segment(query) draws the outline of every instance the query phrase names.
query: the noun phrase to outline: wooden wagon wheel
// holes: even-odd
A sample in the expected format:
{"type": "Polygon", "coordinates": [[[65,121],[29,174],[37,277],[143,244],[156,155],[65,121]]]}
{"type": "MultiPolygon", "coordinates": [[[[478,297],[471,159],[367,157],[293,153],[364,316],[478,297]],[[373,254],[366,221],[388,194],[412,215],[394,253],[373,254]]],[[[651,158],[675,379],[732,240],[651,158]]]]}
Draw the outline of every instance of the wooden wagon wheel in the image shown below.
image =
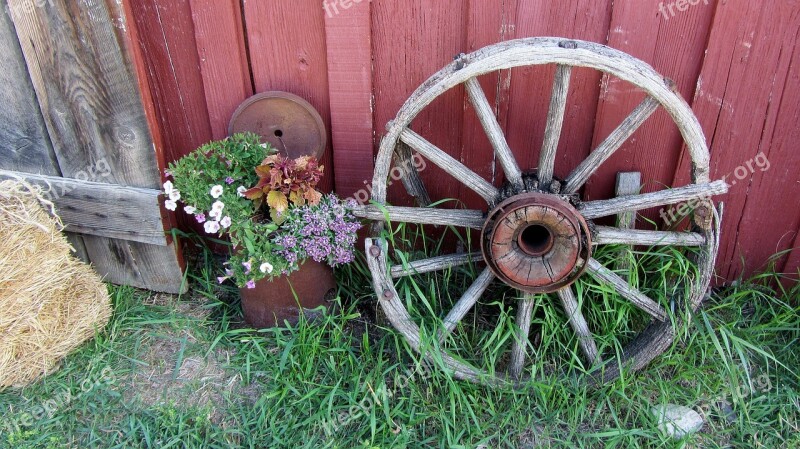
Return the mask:
{"type": "MultiPolygon", "coordinates": [[[[555,38],[527,38],[493,45],[458,58],[419,87],[401,108],[382,141],[375,165],[372,195],[375,205],[358,207],[357,214],[374,221],[372,238],[366,240],[366,253],[375,291],[388,319],[416,351],[431,351],[398,294],[393,278],[471,263],[470,255],[456,254],[415,261],[406,266],[389,266],[387,243],[379,237],[386,221],[481,229],[481,257],[487,265],[443,320],[444,333],[451,332],[475,304],[492,282],[499,281],[522,291],[517,308],[515,332],[507,369],[503,374],[494,374],[464,361],[442,348],[433,356],[458,378],[490,384],[522,381],[534,294],[556,293],[572,328],[578,337],[583,358],[595,362],[591,382],[606,382],[619,377],[621,367],[636,371],[671,345],[679,317],[669,316],[668,305],[657,303],[592,257],[592,245],[617,244],[699,246],[695,256],[698,272],[682,305],[695,311],[706,293],[718,247],[718,218],[710,197],[728,191],[724,181],[709,182],[709,154],[701,128],[687,103],[676,93],[673,85],[648,65],[624,53],[596,43],[555,38]],[[665,109],[679,128],[692,162],[692,181],[688,186],[606,200],[581,202],[579,191],[586,181],[659,106],[665,109]],[[572,67],[588,67],[625,80],[643,90],[648,97],[577,167],[562,180],[554,178],[554,161],[563,122],[572,67]],[[539,164],[535,171],[524,172],[517,163],[477,79],[480,75],[510,68],[555,63],[555,78],[539,164]],[[444,92],[463,83],[507,180],[500,190],[409,128],[416,115],[444,92]],[[410,147],[484,199],[488,210],[472,210],[390,206],[385,201],[392,160],[409,168],[410,147]],[[579,306],[572,284],[585,274],[615,289],[618,295],[653,317],[648,325],[622,349],[621,359],[603,361],[587,322],[579,306]],[[636,231],[594,225],[591,220],[621,213],[686,202],[697,201],[691,232],[636,231]]],[[[418,199],[427,196],[415,171],[405,184],[418,199]]]]}

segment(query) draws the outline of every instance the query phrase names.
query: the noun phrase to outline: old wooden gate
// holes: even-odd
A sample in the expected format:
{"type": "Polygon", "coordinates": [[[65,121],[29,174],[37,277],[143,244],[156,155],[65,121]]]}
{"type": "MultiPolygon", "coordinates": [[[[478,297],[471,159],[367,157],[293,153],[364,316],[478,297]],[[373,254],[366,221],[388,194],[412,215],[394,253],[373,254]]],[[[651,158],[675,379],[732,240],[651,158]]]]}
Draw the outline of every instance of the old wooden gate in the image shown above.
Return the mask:
{"type": "Polygon", "coordinates": [[[0,19],[0,178],[21,178],[46,188],[67,228],[77,255],[88,261],[110,282],[172,293],[182,291],[182,261],[173,243],[166,234],[158,197],[161,180],[153,141],[128,50],[127,24],[119,2],[108,0],[10,0],[4,3],[0,19]]]}

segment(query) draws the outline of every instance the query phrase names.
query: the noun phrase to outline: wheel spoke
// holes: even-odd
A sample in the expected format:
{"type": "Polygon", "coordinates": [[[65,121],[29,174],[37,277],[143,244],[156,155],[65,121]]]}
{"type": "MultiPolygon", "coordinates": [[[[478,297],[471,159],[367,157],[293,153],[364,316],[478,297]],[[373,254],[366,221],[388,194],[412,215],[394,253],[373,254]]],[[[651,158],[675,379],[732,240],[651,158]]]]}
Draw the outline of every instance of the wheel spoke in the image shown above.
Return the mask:
{"type": "Polygon", "coordinates": [[[396,278],[406,276],[431,272],[468,264],[474,261],[482,260],[482,254],[478,252],[474,253],[456,254],[441,256],[409,262],[407,265],[396,265],[390,268],[391,277],[396,278]]]}
{"type": "Polygon", "coordinates": [[[725,181],[720,180],[711,183],[703,184],[693,184],[688,186],[672,189],[663,190],[658,192],[627,196],[604,200],[591,201],[583,204],[580,211],[583,216],[590,219],[618,214],[622,212],[647,209],[654,207],[688,202],[690,206],[692,202],[698,202],[702,199],[706,199],[712,196],[727,193],[728,187],[725,181]]]}
{"type": "Polygon", "coordinates": [[[359,205],[352,210],[356,217],[378,221],[387,220],[391,222],[399,222],[438,225],[464,227],[476,229],[481,229],[485,221],[482,211],[476,210],[424,208],[391,206],[379,207],[372,205],[359,205]]]}
{"type": "Polygon", "coordinates": [[[622,145],[650,116],[655,111],[659,104],[655,98],[649,96],[637,106],[629,116],[625,118],[621,124],[566,178],[566,185],[561,192],[568,193],[574,193],[582,187],[588,179],[599,167],[605,161],[619,149],[622,145]]]}
{"type": "Polygon", "coordinates": [[[545,136],[540,155],[538,170],[538,177],[540,182],[547,186],[552,180],[554,172],[554,167],[557,149],[561,134],[569,89],[571,70],[571,66],[559,64],[556,69],[548,116],[545,131],[545,136]]]}
{"type": "Polygon", "coordinates": [[[596,245],[613,244],[638,245],[647,246],[702,246],[706,244],[706,239],[702,234],[690,232],[671,232],[625,229],[603,226],[596,226],[594,235],[591,242],[596,245]]]}
{"type": "Polygon", "coordinates": [[[587,271],[599,281],[604,282],[613,286],[617,292],[637,307],[646,312],[655,318],[660,321],[665,321],[667,317],[667,313],[659,304],[630,285],[622,278],[601,264],[596,259],[592,258],[589,261],[587,271]]]}
{"type": "Polygon", "coordinates": [[[518,303],[518,307],[516,319],[516,333],[512,348],[510,368],[509,373],[514,380],[519,379],[522,372],[526,356],[528,341],[528,337],[532,319],[532,313],[534,302],[534,295],[525,293],[518,303]]]}
{"type": "Polygon", "coordinates": [[[410,129],[405,129],[400,136],[401,141],[420,153],[434,164],[441,168],[467,187],[473,190],[490,204],[494,202],[498,195],[498,191],[495,187],[480,176],[469,169],[461,163],[410,129]]]}
{"type": "Polygon", "coordinates": [[[490,269],[486,268],[478,277],[469,288],[456,303],[453,308],[444,319],[444,327],[439,336],[439,342],[443,341],[446,336],[455,329],[456,325],[462,320],[495,278],[490,269]]]}
{"type": "Polygon", "coordinates": [[[586,320],[580,309],[579,305],[572,288],[569,286],[558,291],[558,295],[571,326],[578,337],[581,348],[588,362],[594,364],[602,361],[598,352],[596,343],[590,331],[586,320]]]}
{"type": "Polygon", "coordinates": [[[506,140],[501,128],[484,93],[477,79],[473,77],[467,80],[465,84],[469,97],[479,119],[492,145],[507,178],[516,188],[521,190],[523,186],[521,171],[506,140]]]}

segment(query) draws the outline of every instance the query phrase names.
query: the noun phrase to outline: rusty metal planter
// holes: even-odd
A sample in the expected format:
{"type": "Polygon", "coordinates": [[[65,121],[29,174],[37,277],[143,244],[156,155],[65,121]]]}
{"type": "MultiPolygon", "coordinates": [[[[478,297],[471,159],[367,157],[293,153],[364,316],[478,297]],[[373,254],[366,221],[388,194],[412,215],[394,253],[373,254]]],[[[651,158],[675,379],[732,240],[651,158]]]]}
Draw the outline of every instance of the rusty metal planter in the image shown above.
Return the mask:
{"type": "Polygon", "coordinates": [[[291,324],[296,324],[301,315],[305,314],[308,318],[318,315],[320,306],[327,306],[327,302],[336,286],[332,269],[327,265],[308,259],[297,271],[288,276],[277,277],[273,280],[263,279],[257,282],[254,289],[240,288],[244,317],[248,324],[256,328],[265,328],[281,326],[286,320],[291,324]]]}

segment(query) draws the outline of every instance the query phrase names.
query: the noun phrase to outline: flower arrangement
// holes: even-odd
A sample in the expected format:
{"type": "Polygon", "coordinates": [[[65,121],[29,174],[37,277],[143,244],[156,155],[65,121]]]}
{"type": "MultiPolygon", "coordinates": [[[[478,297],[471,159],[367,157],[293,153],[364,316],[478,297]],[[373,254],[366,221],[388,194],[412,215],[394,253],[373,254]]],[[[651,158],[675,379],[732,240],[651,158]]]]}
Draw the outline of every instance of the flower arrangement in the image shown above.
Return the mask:
{"type": "Polygon", "coordinates": [[[206,233],[228,236],[235,250],[218,281],[232,280],[240,287],[254,288],[257,280],[290,273],[298,269],[304,260],[310,258],[318,262],[326,262],[333,267],[353,261],[354,245],[360,224],[351,211],[353,204],[340,200],[334,195],[323,195],[316,189],[325,169],[314,157],[291,159],[279,155],[267,144],[261,144],[259,136],[251,133],[240,133],[225,139],[209,143],[169,165],[166,175],[171,179],[164,182],[165,208],[175,211],[182,202],[184,211],[202,224],[206,233]]]}

